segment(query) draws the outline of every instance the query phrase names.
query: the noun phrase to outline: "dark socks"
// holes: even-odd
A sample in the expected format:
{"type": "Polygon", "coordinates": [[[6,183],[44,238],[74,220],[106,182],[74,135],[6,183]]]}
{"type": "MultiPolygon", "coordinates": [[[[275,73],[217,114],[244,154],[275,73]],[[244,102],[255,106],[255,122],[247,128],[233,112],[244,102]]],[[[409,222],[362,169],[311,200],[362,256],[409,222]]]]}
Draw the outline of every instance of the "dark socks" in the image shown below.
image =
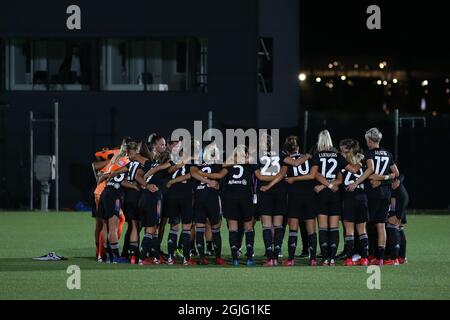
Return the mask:
{"type": "MultiPolygon", "coordinates": [[[[169,232],[168,239],[168,254],[170,258],[174,258],[175,250],[176,248],[178,231],[176,230],[171,229],[169,232]]],[[[181,238],[180,236],[180,240],[181,242],[181,238]]]]}
{"type": "Polygon", "coordinates": [[[284,227],[282,226],[274,226],[274,250],[273,259],[278,259],[280,253],[283,240],[284,236],[284,227]]]}
{"type": "Polygon", "coordinates": [[[272,229],[269,227],[263,227],[263,238],[265,249],[265,253],[267,260],[272,260],[273,258],[273,238],[272,229]]]}
{"type": "Polygon", "coordinates": [[[140,259],[142,260],[145,259],[151,252],[153,235],[149,233],[145,233],[145,234],[142,240],[141,245],[140,259]]]}
{"type": "Polygon", "coordinates": [[[319,244],[321,249],[322,259],[322,260],[326,261],[325,260],[329,259],[328,246],[328,228],[319,228],[319,244]]]}
{"type": "Polygon", "coordinates": [[[205,227],[196,227],[196,233],[195,237],[196,245],[197,250],[200,256],[201,257],[205,257],[204,237],[205,231],[205,227]]]}
{"type": "Polygon", "coordinates": [[[288,245],[288,258],[289,260],[293,260],[295,256],[295,253],[297,245],[298,235],[297,230],[289,230],[288,245]]]}
{"type": "Polygon", "coordinates": [[[388,240],[390,254],[390,258],[393,260],[397,259],[399,255],[400,245],[400,241],[401,241],[399,232],[398,227],[398,226],[388,223],[387,222],[386,229],[388,240]]]}
{"type": "Polygon", "coordinates": [[[376,258],[377,260],[381,260],[384,259],[385,247],[386,246],[379,246],[377,247],[376,258]]]}
{"type": "Polygon", "coordinates": [[[347,259],[351,259],[353,255],[354,245],[354,236],[352,235],[347,235],[349,236],[345,236],[345,251],[346,257],[347,259]]]}
{"type": "Polygon", "coordinates": [[[308,249],[310,257],[310,260],[316,260],[317,250],[317,234],[315,233],[308,235],[308,249]]]}
{"type": "Polygon", "coordinates": [[[130,255],[133,256],[138,257],[139,255],[139,245],[137,241],[136,242],[132,241],[130,243],[130,255]]]}
{"type": "Polygon", "coordinates": [[[358,236],[360,237],[359,238],[361,250],[361,258],[368,258],[369,250],[369,240],[367,234],[362,234],[358,236]]]}
{"type": "Polygon", "coordinates": [[[220,228],[216,228],[218,229],[212,229],[212,234],[214,249],[216,257],[219,258],[221,257],[221,253],[222,241],[221,237],[220,228]]]}
{"type": "Polygon", "coordinates": [[[230,229],[229,234],[229,242],[231,250],[232,258],[233,260],[237,260],[238,258],[238,252],[239,246],[238,248],[239,242],[239,235],[238,231],[231,231],[230,229]]]}
{"type": "Polygon", "coordinates": [[[110,244],[110,245],[112,253],[114,258],[118,258],[120,257],[119,250],[119,243],[117,242],[113,243],[110,244]]]}
{"type": "Polygon", "coordinates": [[[125,234],[124,242],[121,256],[124,257],[128,257],[129,255],[130,243],[131,225],[129,225],[125,234]]]}
{"type": "Polygon", "coordinates": [[[191,243],[191,231],[190,229],[188,230],[183,230],[181,235],[182,237],[183,256],[185,260],[189,260],[190,259],[191,243]]]}
{"type": "Polygon", "coordinates": [[[246,248],[247,252],[246,251],[247,259],[253,259],[254,245],[254,243],[255,233],[253,229],[251,230],[247,230],[245,233],[246,248]]]}
{"type": "Polygon", "coordinates": [[[330,228],[329,233],[329,256],[331,260],[335,260],[339,243],[339,228],[330,228]]]}

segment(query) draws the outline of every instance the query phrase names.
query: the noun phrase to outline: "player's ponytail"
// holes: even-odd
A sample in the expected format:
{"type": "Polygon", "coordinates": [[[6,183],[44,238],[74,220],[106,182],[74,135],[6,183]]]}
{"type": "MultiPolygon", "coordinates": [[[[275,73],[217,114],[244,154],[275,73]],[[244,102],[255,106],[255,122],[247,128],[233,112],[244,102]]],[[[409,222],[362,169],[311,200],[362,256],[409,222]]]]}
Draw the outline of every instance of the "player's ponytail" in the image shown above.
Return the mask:
{"type": "Polygon", "coordinates": [[[283,149],[290,154],[298,150],[299,146],[299,138],[296,136],[290,136],[288,137],[287,137],[284,144],[283,149]]]}
{"type": "Polygon", "coordinates": [[[317,149],[318,152],[327,151],[332,151],[334,150],[332,140],[330,134],[328,130],[324,130],[320,132],[318,136],[317,149]]]}

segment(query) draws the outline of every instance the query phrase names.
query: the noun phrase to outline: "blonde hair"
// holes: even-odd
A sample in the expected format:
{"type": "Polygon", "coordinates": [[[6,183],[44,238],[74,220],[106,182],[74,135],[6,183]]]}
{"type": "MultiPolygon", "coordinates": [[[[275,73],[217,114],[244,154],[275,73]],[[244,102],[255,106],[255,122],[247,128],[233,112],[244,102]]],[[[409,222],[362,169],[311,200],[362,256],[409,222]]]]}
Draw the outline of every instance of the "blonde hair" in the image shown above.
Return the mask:
{"type": "Polygon", "coordinates": [[[364,155],[359,145],[358,141],[357,141],[353,139],[345,139],[340,141],[340,147],[343,147],[349,151],[345,153],[345,157],[347,161],[354,165],[359,164],[360,164],[363,159],[364,159],[364,155]]]}
{"type": "Polygon", "coordinates": [[[370,140],[376,143],[378,143],[380,142],[382,138],[382,134],[379,130],[379,129],[375,127],[368,130],[365,135],[366,140],[370,140]]]}
{"type": "Polygon", "coordinates": [[[318,136],[317,149],[318,152],[324,151],[328,151],[333,150],[333,145],[332,140],[330,134],[328,130],[324,130],[320,132],[318,136]]]}

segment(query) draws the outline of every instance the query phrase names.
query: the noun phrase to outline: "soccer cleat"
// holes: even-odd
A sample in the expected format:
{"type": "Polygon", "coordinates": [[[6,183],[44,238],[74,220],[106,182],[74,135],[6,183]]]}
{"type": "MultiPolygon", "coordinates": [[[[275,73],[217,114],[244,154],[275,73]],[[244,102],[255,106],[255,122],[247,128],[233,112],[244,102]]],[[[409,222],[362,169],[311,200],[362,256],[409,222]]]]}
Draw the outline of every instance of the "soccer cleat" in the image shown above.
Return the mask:
{"type": "Polygon", "coordinates": [[[255,265],[255,263],[253,259],[247,259],[246,264],[248,267],[251,267],[255,265]]]}
{"type": "Polygon", "coordinates": [[[369,264],[369,262],[367,258],[361,258],[359,261],[359,265],[364,266],[368,266],[369,264]]]}
{"type": "Polygon", "coordinates": [[[371,260],[369,264],[372,265],[376,265],[380,266],[384,265],[384,261],[383,259],[377,260],[378,259],[374,259],[372,260],[371,260]]]}
{"type": "Polygon", "coordinates": [[[137,257],[133,255],[134,256],[131,256],[130,260],[130,264],[136,264],[137,262],[137,257]]]}
{"type": "Polygon", "coordinates": [[[279,262],[278,259],[273,259],[273,264],[274,266],[278,266],[279,262]]]}
{"type": "Polygon", "coordinates": [[[223,260],[223,259],[219,257],[215,259],[216,266],[217,265],[225,265],[225,260],[223,260]]]}
{"type": "Polygon", "coordinates": [[[144,260],[140,260],[139,263],[141,265],[151,265],[155,264],[154,261],[156,261],[152,258],[145,258],[144,260]]]}
{"type": "Polygon", "coordinates": [[[309,265],[312,266],[317,266],[317,261],[314,259],[312,259],[309,261],[309,265]]]}
{"type": "Polygon", "coordinates": [[[357,254],[354,254],[352,257],[352,261],[354,262],[358,262],[361,258],[361,256],[357,254]]]}
{"type": "Polygon", "coordinates": [[[328,259],[322,261],[322,266],[329,266],[330,264],[328,259]]]}
{"type": "Polygon", "coordinates": [[[176,263],[175,261],[176,260],[171,257],[168,257],[167,259],[167,263],[168,265],[172,265],[176,263]]]}
{"type": "Polygon", "coordinates": [[[115,259],[114,257],[112,263],[115,264],[129,263],[129,260],[125,258],[121,257],[116,257],[115,259]]]}
{"type": "Polygon", "coordinates": [[[295,262],[293,259],[291,260],[286,260],[283,262],[283,266],[294,266],[295,262]]]}
{"type": "Polygon", "coordinates": [[[271,267],[274,266],[274,260],[270,259],[272,260],[268,260],[263,263],[263,266],[267,267],[271,267]]]}
{"type": "Polygon", "coordinates": [[[336,266],[336,263],[334,259],[331,259],[329,263],[330,266],[336,266]]]}
{"type": "Polygon", "coordinates": [[[192,258],[187,259],[189,260],[184,259],[183,264],[183,265],[188,266],[193,266],[197,264],[192,258]]]}
{"type": "Polygon", "coordinates": [[[211,256],[214,255],[210,252],[212,251],[207,250],[205,252],[205,256],[211,256]]]}
{"type": "Polygon", "coordinates": [[[389,259],[385,261],[384,260],[384,265],[394,265],[396,266],[400,264],[398,260],[399,259],[391,260],[393,259],[389,259]]]}
{"type": "Polygon", "coordinates": [[[353,266],[355,265],[352,259],[353,258],[347,258],[346,260],[345,258],[343,265],[346,266],[353,266]]]}
{"type": "Polygon", "coordinates": [[[239,266],[240,264],[238,259],[233,259],[232,261],[232,265],[235,266],[239,266]]]}
{"type": "Polygon", "coordinates": [[[408,262],[407,258],[398,257],[400,258],[398,258],[399,264],[407,264],[408,262]]]}
{"type": "Polygon", "coordinates": [[[198,256],[198,252],[194,249],[191,249],[190,253],[190,257],[194,257],[198,256]]]}
{"type": "Polygon", "coordinates": [[[159,259],[159,264],[166,264],[166,259],[162,254],[159,259]]]}
{"type": "Polygon", "coordinates": [[[200,260],[199,264],[202,265],[208,265],[209,263],[208,259],[206,257],[202,257],[201,259],[200,257],[200,260]]]}

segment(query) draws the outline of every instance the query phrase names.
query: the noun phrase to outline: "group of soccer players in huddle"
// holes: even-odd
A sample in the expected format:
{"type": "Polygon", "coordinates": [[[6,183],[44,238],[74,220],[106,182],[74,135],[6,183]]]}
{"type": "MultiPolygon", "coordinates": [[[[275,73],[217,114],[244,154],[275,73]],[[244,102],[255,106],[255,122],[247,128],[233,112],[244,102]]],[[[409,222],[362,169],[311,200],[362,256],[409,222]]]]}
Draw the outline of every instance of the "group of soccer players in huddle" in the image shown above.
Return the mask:
{"type": "Polygon", "coordinates": [[[93,166],[97,181],[92,215],[96,218],[95,236],[98,260],[103,262],[142,264],[174,264],[178,253],[183,259],[183,265],[209,264],[208,252],[214,252],[216,265],[225,265],[222,255],[222,237],[221,233],[222,215],[226,220],[232,259],[231,265],[240,265],[241,245],[245,245],[247,266],[254,265],[255,224],[260,220],[265,251],[264,266],[274,266],[280,264],[282,241],[287,238],[288,256],[281,265],[294,266],[299,230],[309,265],[335,266],[338,254],[340,221],[343,225],[345,243],[343,255],[345,265],[396,265],[406,263],[406,240],[403,228],[408,200],[403,180],[390,152],[380,147],[382,133],[376,128],[370,128],[365,135],[368,150],[364,153],[355,139],[345,139],[339,142],[339,150],[334,147],[328,130],[319,133],[317,143],[311,153],[300,153],[298,136],[291,136],[286,139],[282,151],[274,150],[274,143],[269,135],[264,135],[259,144],[260,151],[256,160],[246,146],[239,145],[227,159],[218,164],[220,150],[212,143],[203,148],[198,141],[169,141],[167,145],[164,137],[153,133],[146,142],[125,138],[120,148],[98,152],[93,166]],[[167,254],[161,253],[161,243],[166,223],[170,226],[167,238],[167,254]],[[119,240],[125,220],[128,224],[122,255],[119,252],[119,240]],[[198,252],[199,260],[194,259],[193,251],[198,252]],[[188,146],[192,152],[182,152],[188,146]],[[320,246],[320,257],[316,252],[320,246]],[[206,237],[208,248],[204,247],[206,237]]]}

